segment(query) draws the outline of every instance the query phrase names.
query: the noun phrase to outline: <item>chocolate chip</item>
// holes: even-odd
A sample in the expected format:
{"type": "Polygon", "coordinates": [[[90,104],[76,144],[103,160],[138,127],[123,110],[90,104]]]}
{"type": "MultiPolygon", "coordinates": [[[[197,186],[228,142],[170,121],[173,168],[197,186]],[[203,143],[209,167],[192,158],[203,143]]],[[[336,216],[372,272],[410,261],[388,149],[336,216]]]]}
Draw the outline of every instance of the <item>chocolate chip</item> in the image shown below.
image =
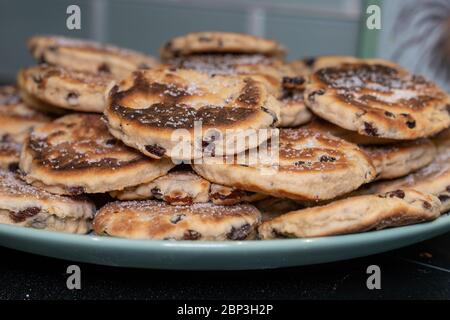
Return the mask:
{"type": "Polygon", "coordinates": [[[283,77],[282,80],[282,85],[286,87],[298,86],[304,84],[305,82],[305,78],[301,76],[298,76],[294,77],[283,77]]]}
{"type": "Polygon", "coordinates": [[[39,56],[37,60],[38,64],[45,64],[47,62],[44,54],[41,54],[40,58],[39,56]]]}
{"type": "Polygon", "coordinates": [[[320,163],[321,162],[332,162],[336,161],[336,158],[331,156],[323,155],[319,158],[320,163]]]}
{"type": "Polygon", "coordinates": [[[166,150],[162,147],[155,144],[156,145],[146,145],[145,147],[146,151],[147,151],[152,154],[156,156],[161,157],[165,154],[166,150]]]}
{"type": "Polygon", "coordinates": [[[273,119],[272,124],[276,123],[277,121],[278,123],[278,118],[274,111],[268,109],[264,107],[261,107],[262,111],[264,111],[264,112],[269,114],[273,119]]]}
{"type": "Polygon", "coordinates": [[[114,138],[109,138],[111,139],[107,139],[105,142],[105,144],[109,146],[113,145],[118,141],[114,138]]]}
{"type": "Polygon", "coordinates": [[[79,101],[78,100],[79,94],[75,92],[72,91],[68,93],[66,97],[66,101],[71,105],[74,105],[78,104],[79,101]]]}
{"type": "Polygon", "coordinates": [[[450,198],[450,196],[449,195],[441,194],[443,195],[439,195],[438,197],[441,202],[445,202],[449,200],[450,198]]]}
{"type": "Polygon", "coordinates": [[[196,240],[200,238],[201,238],[201,234],[196,231],[192,230],[189,230],[185,231],[183,236],[183,240],[196,240]]]}
{"type": "Polygon", "coordinates": [[[163,196],[162,195],[162,192],[160,188],[156,187],[155,187],[150,190],[153,196],[158,198],[159,197],[163,196]]]}
{"type": "Polygon", "coordinates": [[[432,208],[432,206],[429,202],[425,201],[423,203],[423,207],[428,210],[432,208]]]}
{"type": "Polygon", "coordinates": [[[179,215],[174,215],[170,220],[171,223],[176,224],[180,221],[184,219],[186,216],[183,214],[177,214],[179,215]]]}
{"type": "Polygon", "coordinates": [[[405,192],[402,190],[394,190],[396,191],[389,192],[388,195],[391,198],[396,197],[402,199],[405,197],[405,192]]]}
{"type": "Polygon", "coordinates": [[[246,239],[248,235],[251,230],[251,228],[250,224],[247,223],[238,228],[232,227],[230,232],[226,234],[227,239],[232,240],[242,240],[246,239]]]}
{"type": "Polygon", "coordinates": [[[407,127],[411,129],[415,127],[416,125],[416,124],[415,120],[410,120],[406,122],[406,125],[409,126],[407,127]]]}
{"type": "Polygon", "coordinates": [[[10,217],[15,223],[19,223],[24,221],[28,218],[32,217],[38,214],[41,210],[39,207],[31,207],[27,208],[18,212],[12,212],[10,213],[10,217]]]}
{"type": "Polygon", "coordinates": [[[12,139],[11,135],[7,134],[3,134],[5,135],[2,135],[1,140],[1,142],[11,142],[12,140],[12,139]]]}
{"type": "Polygon", "coordinates": [[[34,74],[32,75],[32,79],[36,84],[40,84],[42,81],[42,76],[39,74],[34,74]]]}
{"type": "Polygon", "coordinates": [[[14,163],[10,163],[8,166],[8,170],[11,172],[16,172],[19,168],[19,164],[16,162],[12,162],[14,163]]]}
{"type": "Polygon", "coordinates": [[[303,62],[307,65],[305,66],[311,67],[313,66],[316,60],[317,59],[313,57],[310,57],[303,59],[303,62]]]}
{"type": "Polygon", "coordinates": [[[80,186],[72,186],[74,187],[69,187],[67,191],[72,195],[79,195],[84,193],[85,191],[84,187],[80,186]]]}
{"type": "Polygon", "coordinates": [[[290,238],[276,229],[272,229],[272,231],[271,231],[273,236],[276,238],[283,238],[281,239],[285,238],[283,239],[290,238]]]}
{"type": "Polygon", "coordinates": [[[392,112],[386,111],[384,113],[386,117],[394,118],[395,116],[392,112]]]}
{"type": "Polygon", "coordinates": [[[307,163],[304,161],[297,161],[293,164],[296,166],[301,166],[307,163]]]}
{"type": "Polygon", "coordinates": [[[114,85],[109,92],[109,96],[111,96],[111,97],[115,95],[119,90],[119,86],[118,85],[114,85]]]}
{"type": "Polygon", "coordinates": [[[375,128],[372,124],[368,122],[364,122],[364,131],[367,135],[372,136],[376,136],[378,135],[377,128],[375,128]]]}
{"type": "Polygon", "coordinates": [[[104,63],[103,63],[98,66],[98,72],[109,74],[111,73],[111,70],[108,64],[104,63]]]}
{"type": "Polygon", "coordinates": [[[315,98],[316,95],[322,95],[326,92],[325,91],[324,89],[319,89],[319,90],[311,92],[308,96],[308,100],[311,102],[313,102],[315,98]]]}

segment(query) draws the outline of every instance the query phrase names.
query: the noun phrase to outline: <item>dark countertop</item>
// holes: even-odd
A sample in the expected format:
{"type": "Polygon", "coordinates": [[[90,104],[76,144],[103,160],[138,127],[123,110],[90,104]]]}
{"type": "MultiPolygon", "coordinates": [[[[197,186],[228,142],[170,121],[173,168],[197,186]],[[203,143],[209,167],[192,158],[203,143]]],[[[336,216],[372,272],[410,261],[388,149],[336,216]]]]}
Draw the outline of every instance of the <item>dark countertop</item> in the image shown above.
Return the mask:
{"type": "Polygon", "coordinates": [[[406,248],[378,255],[334,263],[303,267],[253,271],[201,271],[195,272],[131,269],[107,267],[48,258],[20,252],[0,247],[0,299],[262,299],[266,298],[279,299],[450,299],[450,233],[406,248]],[[67,275],[66,268],[71,264],[77,264],[81,267],[82,290],[69,290],[66,286],[67,275]],[[366,286],[367,277],[366,268],[374,263],[381,268],[381,290],[368,290],[366,286]]]}

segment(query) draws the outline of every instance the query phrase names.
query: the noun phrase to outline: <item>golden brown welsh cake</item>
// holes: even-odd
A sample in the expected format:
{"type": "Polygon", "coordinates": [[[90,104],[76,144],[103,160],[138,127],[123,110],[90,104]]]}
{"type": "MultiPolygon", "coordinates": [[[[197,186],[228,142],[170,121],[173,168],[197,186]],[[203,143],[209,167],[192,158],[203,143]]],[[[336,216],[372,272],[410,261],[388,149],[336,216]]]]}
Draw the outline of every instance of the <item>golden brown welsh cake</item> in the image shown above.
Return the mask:
{"type": "Polygon", "coordinates": [[[29,39],[27,44],[30,51],[34,58],[40,63],[46,63],[80,71],[85,71],[93,73],[110,74],[114,76],[122,78],[137,69],[142,68],[148,68],[157,65],[157,61],[153,58],[138,52],[109,45],[106,45],[91,41],[54,36],[35,36],[29,39]]]}
{"type": "Polygon", "coordinates": [[[124,190],[111,192],[112,196],[121,200],[143,200],[155,198],[159,200],[163,200],[167,203],[175,205],[186,205],[194,203],[201,203],[209,201],[210,182],[202,178],[190,170],[174,170],[152,181],[135,186],[126,188],[124,190]]]}
{"type": "Polygon", "coordinates": [[[300,238],[328,236],[362,232],[377,229],[407,225],[437,219],[440,215],[441,203],[437,197],[410,189],[400,189],[383,194],[352,197],[336,201],[326,205],[294,211],[281,215],[263,223],[259,228],[259,236],[263,239],[286,238],[300,238]]]}
{"type": "Polygon", "coordinates": [[[398,143],[380,146],[367,146],[361,147],[375,166],[377,172],[377,176],[376,180],[385,179],[391,179],[404,176],[421,168],[431,163],[434,159],[436,155],[436,148],[430,139],[420,139],[414,141],[398,143]]]}
{"type": "MultiPolygon", "coordinates": [[[[103,113],[105,104],[105,96],[108,86],[114,81],[114,77],[107,74],[97,74],[69,69],[58,66],[42,65],[38,65],[21,70],[18,76],[18,82],[23,92],[43,103],[55,107],[78,111],[103,113]]],[[[30,102],[34,105],[36,103],[30,102]]]]}
{"type": "Polygon", "coordinates": [[[130,201],[109,203],[98,211],[94,221],[94,229],[97,234],[118,237],[138,239],[173,240],[245,240],[254,239],[256,235],[256,230],[261,220],[260,212],[254,207],[248,204],[243,204],[231,206],[220,206],[209,203],[204,203],[181,206],[172,206],[162,202],[151,200],[145,201],[130,201]]]}
{"type": "Polygon", "coordinates": [[[377,179],[390,179],[403,176],[415,171],[429,164],[434,158],[436,154],[436,149],[430,139],[420,139],[413,141],[400,141],[360,135],[358,133],[344,129],[325,121],[316,118],[306,125],[306,128],[328,132],[343,139],[360,145],[360,147],[368,156],[376,168],[377,174],[377,179]]]}
{"type": "Polygon", "coordinates": [[[135,72],[132,76],[111,89],[104,113],[111,133],[126,144],[153,158],[170,157],[183,160],[201,157],[205,144],[214,135],[215,154],[233,154],[256,146],[262,142],[257,139],[248,139],[241,145],[236,145],[233,137],[244,134],[253,129],[247,136],[257,136],[257,129],[269,129],[278,122],[280,108],[279,103],[267,90],[265,85],[249,77],[241,76],[214,76],[192,70],[174,70],[162,68],[135,72]],[[180,150],[180,139],[175,139],[176,135],[185,142],[188,150],[180,150]],[[196,138],[195,124],[202,127],[196,138]]]}
{"type": "Polygon", "coordinates": [[[286,53],[285,48],[275,41],[246,34],[226,32],[195,32],[174,38],[167,42],[160,51],[161,60],[166,61],[175,57],[193,55],[193,54],[216,53],[254,54],[258,54],[270,57],[283,57],[286,53]]]}
{"type": "Polygon", "coordinates": [[[170,159],[164,159],[160,161],[146,157],[133,149],[127,147],[110,135],[100,115],[90,114],[70,114],[38,128],[32,132],[23,149],[20,161],[20,168],[25,174],[25,178],[28,183],[41,187],[53,193],[64,194],[97,193],[117,190],[147,182],[167,173],[174,165],[170,159]]]}
{"type": "Polygon", "coordinates": [[[410,188],[435,195],[442,202],[441,211],[446,213],[450,208],[450,145],[447,145],[444,149],[445,141],[441,136],[441,145],[438,144],[438,152],[436,158],[427,166],[403,178],[380,182],[370,185],[366,188],[362,188],[361,193],[376,193],[385,192],[401,188],[410,188]]]}
{"type": "Polygon", "coordinates": [[[421,76],[413,75],[391,63],[375,60],[359,60],[351,63],[341,63],[328,67],[322,68],[313,73],[305,91],[305,101],[308,107],[317,115],[343,128],[357,132],[362,135],[402,140],[410,140],[433,135],[450,126],[450,97],[436,85],[421,76]]]}
{"type": "Polygon", "coordinates": [[[257,201],[266,197],[265,195],[241,190],[211,183],[198,175],[190,169],[182,169],[174,168],[172,171],[152,181],[135,186],[126,188],[120,191],[112,191],[110,195],[121,200],[145,200],[154,198],[173,205],[188,205],[194,203],[201,203],[212,202],[219,205],[232,205],[243,202],[252,202],[257,201]]]}
{"type": "Polygon", "coordinates": [[[312,118],[312,114],[306,107],[303,98],[303,94],[308,73],[305,71],[301,72],[297,71],[289,65],[279,60],[272,59],[259,55],[244,55],[228,54],[199,54],[190,56],[175,58],[169,61],[170,65],[176,68],[189,69],[207,73],[211,75],[245,75],[253,78],[266,84],[271,94],[279,100],[280,104],[280,117],[278,127],[293,127],[307,122],[312,118]]]}
{"type": "Polygon", "coordinates": [[[245,190],[264,193],[278,197],[283,197],[301,200],[324,200],[333,198],[351,191],[375,178],[375,169],[365,153],[352,143],[347,142],[328,133],[304,128],[296,129],[280,129],[278,158],[276,152],[268,151],[268,162],[260,158],[260,153],[251,152],[244,157],[235,157],[222,161],[214,159],[193,165],[194,170],[200,175],[212,182],[245,190]],[[274,160],[271,164],[269,160],[274,160]]]}
{"type": "Polygon", "coordinates": [[[95,205],[86,199],[80,197],[74,198],[56,195],[51,194],[39,188],[28,185],[12,173],[0,171],[0,223],[48,230],[59,231],[74,233],[88,233],[91,229],[91,223],[95,213],[95,205]]]}
{"type": "Polygon", "coordinates": [[[0,86],[0,140],[5,141],[14,141],[18,143],[22,143],[30,131],[36,126],[42,125],[50,120],[47,116],[31,108],[22,101],[18,89],[13,86],[0,86]]]}

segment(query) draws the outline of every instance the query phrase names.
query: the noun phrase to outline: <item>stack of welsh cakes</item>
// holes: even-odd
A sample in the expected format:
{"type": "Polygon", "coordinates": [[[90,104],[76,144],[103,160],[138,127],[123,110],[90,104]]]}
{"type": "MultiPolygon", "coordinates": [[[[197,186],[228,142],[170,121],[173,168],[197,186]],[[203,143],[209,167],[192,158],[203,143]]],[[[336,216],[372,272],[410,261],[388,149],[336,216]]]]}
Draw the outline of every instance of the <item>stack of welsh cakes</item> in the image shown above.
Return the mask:
{"type": "Polygon", "coordinates": [[[220,32],[198,32],[173,38],[161,47],[160,61],[138,52],[87,41],[48,36],[35,36],[27,44],[37,64],[19,71],[16,86],[0,87],[0,169],[0,223],[50,230],[78,233],[94,232],[99,235],[125,238],[171,240],[240,240],[315,237],[361,232],[434,220],[450,209],[450,96],[435,84],[388,61],[335,56],[285,62],[286,49],[275,41],[244,34],[220,32]]]}

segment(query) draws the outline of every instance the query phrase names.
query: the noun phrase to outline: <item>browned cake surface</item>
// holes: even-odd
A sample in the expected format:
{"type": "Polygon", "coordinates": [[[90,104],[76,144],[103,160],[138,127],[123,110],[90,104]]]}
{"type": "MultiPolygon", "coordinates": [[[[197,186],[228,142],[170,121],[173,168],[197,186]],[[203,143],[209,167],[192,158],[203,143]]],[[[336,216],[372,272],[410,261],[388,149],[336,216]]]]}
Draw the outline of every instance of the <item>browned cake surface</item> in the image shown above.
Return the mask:
{"type": "Polygon", "coordinates": [[[43,114],[27,106],[20,97],[18,89],[14,86],[0,86],[0,136],[2,141],[14,141],[20,143],[22,143],[26,136],[33,127],[43,124],[49,121],[49,118],[43,114]]]}
{"type": "Polygon", "coordinates": [[[435,196],[410,189],[399,189],[387,193],[354,197],[338,200],[326,205],[303,209],[283,214],[263,223],[259,228],[259,234],[262,239],[319,237],[361,232],[377,229],[407,225],[437,219],[440,215],[441,202],[435,196]]]}
{"type": "Polygon", "coordinates": [[[412,75],[403,69],[389,63],[383,63],[379,61],[362,60],[354,63],[342,63],[320,69],[313,74],[305,92],[306,102],[309,108],[319,116],[348,130],[356,131],[360,134],[370,136],[397,139],[414,139],[435,134],[450,125],[450,101],[448,95],[433,83],[420,76],[412,75]]]}
{"type": "Polygon", "coordinates": [[[274,97],[269,94],[264,84],[249,77],[241,76],[214,76],[192,70],[172,70],[162,68],[135,72],[133,75],[111,90],[105,113],[111,133],[119,138],[129,145],[152,157],[170,156],[170,149],[177,143],[172,140],[172,133],[178,129],[185,129],[193,136],[194,121],[201,121],[204,135],[208,129],[218,129],[225,133],[225,129],[251,129],[268,128],[278,122],[279,112],[279,106],[274,97]]]}
{"type": "Polygon", "coordinates": [[[38,100],[51,106],[80,111],[97,112],[103,112],[105,101],[104,97],[108,86],[116,79],[110,75],[106,74],[92,73],[84,71],[78,71],[58,66],[44,65],[39,65],[23,69],[18,76],[18,81],[21,88],[27,94],[38,100]]]}
{"type": "Polygon", "coordinates": [[[111,74],[120,77],[126,76],[131,72],[140,68],[148,68],[157,65],[157,61],[153,58],[138,52],[109,45],[100,44],[96,42],[55,36],[34,36],[28,40],[28,47],[33,57],[41,63],[45,63],[62,66],[68,68],[95,73],[111,74]]]}
{"type": "Polygon", "coordinates": [[[287,51],[280,44],[272,40],[245,34],[225,32],[198,32],[194,33],[189,33],[185,35],[174,38],[167,42],[160,50],[160,54],[163,61],[174,57],[190,55],[198,53],[235,53],[258,54],[274,57],[283,57],[287,51]]]}
{"type": "Polygon", "coordinates": [[[198,54],[184,57],[175,58],[170,60],[169,64],[176,68],[192,69],[212,75],[245,75],[253,78],[266,84],[271,94],[279,100],[281,104],[281,117],[278,126],[283,127],[293,127],[307,122],[311,119],[312,115],[306,107],[304,103],[303,95],[309,71],[305,70],[300,71],[290,65],[278,60],[271,59],[261,55],[235,54],[198,54]]]}
{"type": "Polygon", "coordinates": [[[94,220],[94,229],[97,234],[129,238],[169,240],[242,240],[255,238],[256,229],[260,222],[261,218],[259,211],[254,207],[248,204],[229,206],[220,206],[209,203],[196,204],[185,206],[173,206],[157,201],[142,201],[115,202],[108,204],[99,211],[94,220]]]}
{"type": "Polygon", "coordinates": [[[52,188],[53,192],[73,194],[87,192],[102,192],[122,189],[126,186],[130,186],[145,182],[150,181],[167,172],[174,165],[169,159],[158,161],[148,158],[125,145],[110,135],[100,115],[88,114],[70,114],[34,130],[26,144],[20,165],[26,176],[28,182],[41,185],[48,188],[60,186],[61,190],[52,188]]]}
{"type": "Polygon", "coordinates": [[[205,163],[193,165],[195,171],[207,179],[213,182],[245,190],[264,193],[279,197],[284,197],[302,200],[317,200],[330,199],[339,195],[355,189],[363,183],[371,181],[375,176],[375,170],[365,153],[360,150],[356,145],[347,142],[328,133],[304,128],[296,129],[280,129],[278,158],[269,156],[272,152],[268,151],[268,161],[273,160],[272,166],[267,162],[261,161],[258,154],[250,153],[243,157],[236,157],[233,164],[231,160],[226,163],[205,163]],[[267,174],[271,169],[276,171],[272,174],[267,174]],[[342,181],[347,181],[343,185],[342,181]]]}

